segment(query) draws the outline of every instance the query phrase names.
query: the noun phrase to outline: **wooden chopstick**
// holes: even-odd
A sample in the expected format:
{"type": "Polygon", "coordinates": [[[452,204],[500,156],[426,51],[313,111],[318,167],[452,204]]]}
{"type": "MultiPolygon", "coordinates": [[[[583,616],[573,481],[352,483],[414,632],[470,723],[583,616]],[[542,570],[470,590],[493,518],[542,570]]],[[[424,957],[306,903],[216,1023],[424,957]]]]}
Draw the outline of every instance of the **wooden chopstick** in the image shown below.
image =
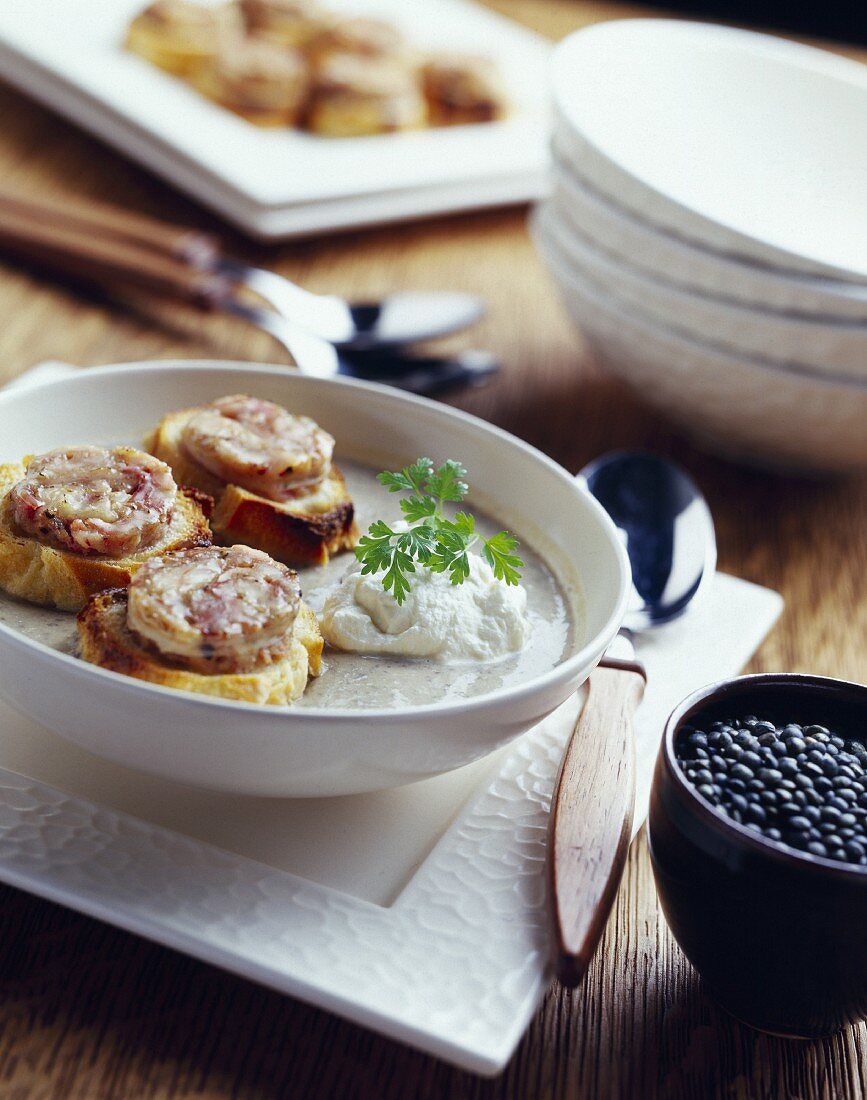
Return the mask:
{"type": "Polygon", "coordinates": [[[25,214],[23,204],[14,209],[12,203],[0,208],[0,249],[61,272],[85,279],[110,289],[118,283],[185,300],[201,307],[207,307],[225,298],[231,287],[224,277],[207,271],[166,253],[133,242],[133,238],[99,233],[91,223],[90,229],[58,217],[48,221],[32,209],[25,214]]]}
{"type": "Polygon", "coordinates": [[[216,236],[191,228],[171,225],[143,215],[86,199],[64,200],[63,204],[39,199],[9,191],[0,191],[0,225],[15,217],[26,218],[61,229],[97,235],[107,240],[113,240],[205,269],[220,252],[220,242],[216,236]]]}

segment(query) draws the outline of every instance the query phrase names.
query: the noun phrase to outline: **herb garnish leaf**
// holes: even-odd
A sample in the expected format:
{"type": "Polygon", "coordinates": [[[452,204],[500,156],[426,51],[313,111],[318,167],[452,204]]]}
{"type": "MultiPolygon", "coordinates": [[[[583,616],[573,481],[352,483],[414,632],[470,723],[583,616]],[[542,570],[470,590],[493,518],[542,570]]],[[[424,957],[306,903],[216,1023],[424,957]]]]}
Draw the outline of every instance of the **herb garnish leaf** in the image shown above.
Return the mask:
{"type": "Polygon", "coordinates": [[[524,563],[520,557],[513,553],[518,544],[517,540],[506,531],[502,531],[485,542],[482,551],[483,556],[491,567],[496,578],[508,584],[519,584],[520,570],[524,563]]]}
{"type": "Polygon", "coordinates": [[[401,510],[407,522],[414,523],[436,515],[437,503],[433,497],[414,495],[400,501],[401,510]]]}
{"type": "Polygon", "coordinates": [[[453,460],[448,460],[433,473],[426,481],[425,490],[428,494],[437,497],[440,501],[461,502],[467,494],[469,490],[468,484],[463,480],[467,473],[466,468],[461,464],[453,460]]]}
{"type": "MultiPolygon", "coordinates": [[[[375,521],[359,542],[354,554],[362,564],[362,575],[383,571],[382,587],[391,593],[399,605],[404,603],[412,585],[407,574],[416,573],[416,563],[436,573],[448,573],[452,584],[460,585],[469,577],[471,568],[470,549],[480,540],[473,515],[460,510],[450,519],[445,515],[444,504],[462,502],[469,490],[465,466],[451,459],[436,468],[431,459],[423,457],[399,471],[383,471],[377,479],[392,492],[406,494],[400,505],[405,522],[412,525],[405,531],[395,531],[382,520],[375,521]]],[[[519,542],[505,530],[488,539],[482,539],[482,555],[491,567],[497,579],[509,585],[518,585],[524,561],[514,552],[519,542]]]]}
{"type": "Polygon", "coordinates": [[[415,491],[421,491],[424,484],[434,473],[434,465],[432,460],[428,458],[419,458],[412,465],[397,472],[384,471],[378,475],[378,480],[392,492],[415,491]]]}

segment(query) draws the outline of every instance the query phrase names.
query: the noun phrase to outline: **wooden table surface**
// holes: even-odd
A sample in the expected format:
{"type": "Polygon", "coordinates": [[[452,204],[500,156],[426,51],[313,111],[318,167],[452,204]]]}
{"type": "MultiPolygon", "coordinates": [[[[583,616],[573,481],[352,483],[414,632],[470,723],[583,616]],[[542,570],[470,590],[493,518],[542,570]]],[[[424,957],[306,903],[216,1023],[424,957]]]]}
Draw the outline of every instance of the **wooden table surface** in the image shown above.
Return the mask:
{"type": "MultiPolygon", "coordinates": [[[[581,988],[569,993],[555,985],[504,1075],[493,1081],[478,1079],[312,1008],[16,890],[0,887],[0,1096],[4,1098],[145,1097],[439,1098],[719,1097],[855,1097],[867,1095],[867,1027],[853,1028],[826,1042],[792,1043],[756,1034],[731,1020],[709,999],[661,920],[645,845],[642,837],[634,846],[618,901],[591,972],[581,988]]],[[[486,387],[452,396],[452,402],[524,437],[573,470],[603,450],[644,445],[672,456],[689,469],[707,494],[716,521],[722,569],[782,591],[788,610],[751,665],[752,670],[799,670],[867,680],[867,478],[829,483],[787,479],[742,469],[694,449],[589,361],[528,241],[524,210],[514,209],[257,249],[228,233],[231,247],[315,288],[364,298],[394,287],[465,287],[481,293],[490,304],[490,318],[468,339],[501,355],[503,373],[486,387]]],[[[87,364],[174,357],[285,361],[268,338],[230,320],[193,314],[182,307],[100,300],[0,262],[0,384],[44,358],[87,364]]],[[[179,221],[222,229],[208,214],[86,135],[6,89],[0,89],[0,181],[47,195],[90,195],[179,221]]],[[[497,0],[495,6],[557,39],[579,25],[637,11],[622,4],[562,0],[497,0]]]]}

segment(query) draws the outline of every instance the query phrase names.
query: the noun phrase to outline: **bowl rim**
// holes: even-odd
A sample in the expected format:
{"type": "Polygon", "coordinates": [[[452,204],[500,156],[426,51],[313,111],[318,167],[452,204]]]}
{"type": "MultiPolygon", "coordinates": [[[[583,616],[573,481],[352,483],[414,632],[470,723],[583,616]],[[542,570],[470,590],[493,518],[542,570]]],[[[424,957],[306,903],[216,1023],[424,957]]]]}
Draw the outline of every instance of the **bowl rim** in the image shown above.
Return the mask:
{"type": "MultiPolygon", "coordinates": [[[[867,92],[867,74],[859,62],[815,45],[792,41],[759,29],[728,26],[667,16],[625,16],[578,28],[556,44],[551,63],[551,99],[557,113],[595,156],[624,179],[628,179],[658,200],[663,200],[681,213],[688,212],[710,227],[740,239],[741,244],[771,251],[762,258],[771,266],[786,270],[796,270],[864,284],[865,272],[837,261],[817,260],[801,249],[773,242],[754,229],[732,223],[731,216],[721,217],[667,192],[640,174],[635,174],[595,140],[583,132],[580,120],[575,118],[575,102],[581,103],[581,96],[575,94],[574,73],[583,71],[581,52],[589,45],[614,41],[622,50],[622,40],[636,33],[653,36],[657,32],[679,38],[694,50],[715,42],[734,44],[735,49],[756,57],[759,62],[778,61],[790,68],[855,88],[858,93],[867,92]],[[801,266],[805,260],[810,266],[801,266]]],[[[651,40],[643,43],[646,53],[655,43],[651,40]]]]}
{"type": "Polygon", "coordinates": [[[284,707],[230,700],[157,685],[116,673],[50,647],[0,621],[0,640],[19,649],[35,650],[43,660],[71,671],[85,681],[102,682],[107,678],[112,688],[136,695],[163,697],[195,706],[257,715],[264,721],[284,723],[293,718],[315,721],[326,720],[335,726],[351,726],[363,719],[391,725],[414,719],[483,712],[492,707],[524,700],[572,678],[586,665],[595,662],[616,635],[624,616],[631,586],[631,570],[626,551],[608,514],[564,467],[524,440],[474,415],[389,386],[346,377],[323,379],[302,375],[291,366],[243,360],[197,360],[171,359],[135,361],[82,369],[80,373],[56,380],[48,380],[23,389],[16,387],[0,392],[0,420],[8,404],[26,392],[45,391],[79,385],[83,379],[124,376],[135,370],[145,374],[171,374],[181,370],[226,373],[242,370],[294,380],[304,386],[372,391],[410,408],[434,409],[447,419],[455,419],[493,438],[499,446],[507,445],[524,452],[524,456],[542,464],[552,476],[570,486],[601,525],[619,573],[618,595],[604,626],[578,649],[548,671],[526,682],[464,699],[395,708],[366,708],[284,707]]]}
{"type": "Polygon", "coordinates": [[[673,710],[666,721],[660,751],[666,774],[674,783],[680,793],[685,794],[691,809],[705,825],[742,845],[755,854],[811,874],[831,875],[853,882],[860,882],[867,886],[867,866],[855,866],[789,847],[724,816],[689,783],[677,760],[674,749],[675,736],[687,719],[705,706],[722,698],[728,693],[736,694],[739,689],[790,685],[803,689],[837,689],[863,696],[864,705],[867,710],[867,685],[832,677],[794,672],[784,673],[759,673],[730,678],[700,688],[683,699],[673,710]]]}
{"type": "MultiPolygon", "coordinates": [[[[812,314],[798,310],[782,310],[725,297],[653,277],[647,270],[633,265],[626,258],[608,251],[595,240],[582,234],[577,226],[560,214],[560,208],[551,195],[544,204],[544,214],[548,223],[556,223],[559,231],[558,240],[563,239],[575,246],[576,250],[586,252],[594,265],[599,260],[616,270],[621,269],[637,282],[650,287],[661,286],[664,293],[676,299],[714,309],[750,324],[778,324],[782,326],[810,326],[827,336],[835,330],[851,331],[867,337],[867,304],[863,318],[837,317],[826,314],[812,314]]],[[[570,189],[573,185],[557,164],[555,156],[553,182],[570,189]]],[[[806,276],[800,279],[801,284],[820,281],[821,277],[806,276]]],[[[838,370],[827,373],[850,377],[847,373],[838,370]]],[[[788,281],[798,286],[799,280],[788,275],[788,281]]],[[[572,266],[572,256],[567,251],[566,258],[572,266]]],[[[864,378],[863,373],[852,376],[858,379],[864,378]]],[[[687,242],[677,241],[685,246],[687,242]]]]}
{"type": "Polygon", "coordinates": [[[790,39],[761,28],[729,25],[683,19],[673,15],[624,15],[624,16],[578,27],[555,45],[560,70],[567,69],[567,63],[561,59],[575,49],[575,42],[580,38],[582,45],[592,39],[618,38],[624,34],[645,33],[649,26],[651,35],[659,27],[666,34],[679,35],[692,44],[699,40],[733,43],[747,51],[786,62],[799,69],[806,69],[824,77],[852,82],[861,89],[867,88],[867,74],[859,61],[818,45],[790,39]]]}
{"type": "MultiPolygon", "coordinates": [[[[567,198],[576,197],[580,202],[602,208],[603,216],[628,226],[628,231],[661,238],[665,246],[735,277],[747,271],[753,278],[784,286],[790,289],[797,287],[837,301],[854,301],[864,304],[864,323],[867,323],[867,300],[864,295],[865,287],[861,284],[849,283],[831,276],[770,267],[733,253],[726,253],[677,235],[664,227],[642,219],[637,213],[617,203],[615,197],[604,194],[580,176],[557,141],[556,127],[551,152],[554,193],[559,186],[568,193],[567,198]]],[[[791,311],[766,306],[760,308],[785,316],[801,316],[812,319],[844,323],[850,318],[843,314],[809,312],[805,310],[791,311]]],[[[745,300],[725,297],[721,293],[716,296],[719,300],[737,304],[745,300]]],[[[671,286],[688,289],[684,284],[672,281],[671,286]]],[[[644,272],[649,272],[650,268],[639,268],[644,272]]],[[[709,297],[710,291],[701,291],[709,297]]]]}
{"type": "Polygon", "coordinates": [[[629,308],[627,303],[598,287],[593,281],[571,267],[567,260],[558,254],[561,250],[551,243],[550,223],[559,224],[559,220],[543,201],[530,215],[529,226],[534,243],[555,280],[565,284],[570,293],[592,297],[604,302],[605,307],[628,325],[646,326],[655,334],[678,344],[689,354],[713,355],[732,363],[779,377],[793,378],[811,386],[824,386],[831,389],[861,392],[867,390],[867,375],[860,377],[829,371],[812,370],[797,364],[784,364],[746,353],[740,354],[723,346],[706,342],[683,330],[669,327],[659,319],[629,308]]]}

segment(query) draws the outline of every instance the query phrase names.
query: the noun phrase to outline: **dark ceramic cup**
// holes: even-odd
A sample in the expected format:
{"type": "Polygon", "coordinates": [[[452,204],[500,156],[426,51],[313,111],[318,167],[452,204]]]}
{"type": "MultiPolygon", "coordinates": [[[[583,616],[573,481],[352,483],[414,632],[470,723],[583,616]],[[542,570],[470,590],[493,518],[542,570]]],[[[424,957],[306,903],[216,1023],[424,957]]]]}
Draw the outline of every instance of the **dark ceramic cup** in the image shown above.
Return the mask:
{"type": "Polygon", "coordinates": [[[697,692],[681,703],[668,720],[654,775],[649,822],[649,843],[658,893],[667,922],[684,953],[703,978],[710,993],[733,1015],[755,1028],[789,1037],[812,1038],[826,1036],[867,1016],[867,869],[795,851],[723,816],[689,785],[674,756],[676,732],[698,712],[723,721],[751,714],[779,723],[820,724],[843,736],[863,738],[867,732],[867,686],[801,674],[772,674],[742,677],[697,692]]]}

